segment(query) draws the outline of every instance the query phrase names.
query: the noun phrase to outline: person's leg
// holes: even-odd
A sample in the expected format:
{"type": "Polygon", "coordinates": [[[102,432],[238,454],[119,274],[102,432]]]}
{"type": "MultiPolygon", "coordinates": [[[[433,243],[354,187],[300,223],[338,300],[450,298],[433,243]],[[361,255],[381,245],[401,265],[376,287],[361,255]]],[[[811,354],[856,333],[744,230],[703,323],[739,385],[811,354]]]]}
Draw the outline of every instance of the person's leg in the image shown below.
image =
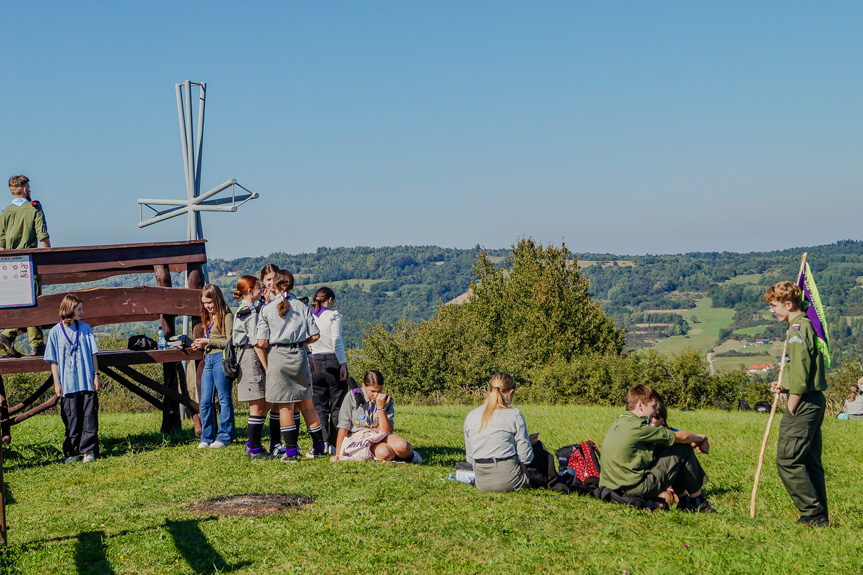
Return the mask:
{"type": "Polygon", "coordinates": [[[80,454],[84,455],[92,453],[94,457],[98,455],[98,392],[86,391],[74,395],[80,395],[81,413],[80,454]]]}
{"type": "Polygon", "coordinates": [[[297,461],[299,452],[298,445],[298,437],[299,435],[298,428],[295,423],[294,414],[295,403],[288,403],[286,404],[278,404],[281,424],[281,431],[282,441],[285,447],[285,453],[282,461],[297,461]]]}
{"type": "Polygon", "coordinates": [[[63,445],[64,456],[67,458],[78,456],[80,454],[78,450],[80,432],[76,408],[75,394],[65,395],[61,400],[61,418],[64,424],[65,432],[65,437],[63,445]]]}
{"type": "Polygon", "coordinates": [[[412,445],[406,440],[400,436],[393,434],[389,434],[384,442],[392,451],[394,455],[394,459],[407,462],[412,460],[413,450],[412,445]]]}
{"type": "MultiPolygon", "coordinates": [[[[330,402],[329,385],[327,380],[326,367],[327,362],[321,358],[320,365],[316,362],[316,370],[312,377],[312,397],[314,409],[320,422],[326,422],[330,407],[330,402]]],[[[323,429],[324,442],[327,438],[326,424],[323,429]]]]}
{"type": "Polygon", "coordinates": [[[396,457],[394,449],[384,441],[374,445],[371,448],[372,454],[376,460],[385,461],[393,461],[396,457]]]}
{"type": "Polygon", "coordinates": [[[311,452],[307,453],[307,457],[317,457],[326,455],[324,444],[323,428],[317,414],[313,401],[310,398],[296,403],[306,423],[308,432],[312,439],[313,447],[311,452]]]}
{"type": "Polygon", "coordinates": [[[225,377],[223,369],[223,357],[221,353],[210,354],[210,357],[214,357],[212,372],[220,407],[220,423],[217,438],[217,440],[226,445],[232,442],[235,438],[235,426],[232,393],[232,383],[225,377]]]}
{"type": "Polygon", "coordinates": [[[201,378],[200,403],[199,402],[200,415],[202,427],[201,442],[207,444],[211,444],[216,438],[216,426],[214,404],[215,386],[215,382],[213,374],[213,364],[215,360],[211,358],[219,354],[211,354],[204,357],[204,365],[201,378]]]}
{"type": "MultiPolygon", "coordinates": [[[[795,415],[791,416],[786,407],[782,417],[777,448],[777,468],[780,478],[802,517],[818,516],[827,512],[822,506],[820,497],[807,468],[810,452],[816,439],[815,424],[823,415],[823,409],[804,398],[798,405],[795,415]]],[[[823,469],[819,472],[823,474],[823,469]]]]}
{"type": "Polygon", "coordinates": [[[325,416],[322,421],[327,429],[327,435],[329,443],[334,444],[337,436],[337,426],[340,408],[347,393],[347,382],[339,380],[340,366],[337,359],[334,359],[328,371],[330,388],[330,407],[328,416],[325,416]]]}
{"type": "Polygon", "coordinates": [[[262,449],[261,442],[262,431],[265,419],[265,415],[269,407],[264,398],[249,402],[248,434],[249,438],[248,442],[248,446],[250,450],[262,449]]]}

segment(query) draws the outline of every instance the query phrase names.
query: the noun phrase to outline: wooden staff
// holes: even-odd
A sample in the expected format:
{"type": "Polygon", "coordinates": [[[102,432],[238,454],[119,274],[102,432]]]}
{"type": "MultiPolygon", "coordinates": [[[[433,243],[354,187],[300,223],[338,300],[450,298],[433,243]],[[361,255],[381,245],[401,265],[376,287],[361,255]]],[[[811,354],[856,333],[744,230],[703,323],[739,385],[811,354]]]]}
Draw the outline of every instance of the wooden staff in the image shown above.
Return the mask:
{"type": "MultiPolygon", "coordinates": [[[[754,519],[756,508],[756,499],[758,486],[763,465],[763,461],[772,425],[778,406],[780,394],[776,393],[774,397],[768,421],[761,446],[754,481],[751,497],[750,510],[750,517],[754,519]]],[[[780,369],[778,377],[778,381],[781,385],[786,359],[788,340],[786,336],[780,363],[780,369]]],[[[804,253],[802,257],[798,277],[798,284],[803,274],[808,253],[804,253]]]]}

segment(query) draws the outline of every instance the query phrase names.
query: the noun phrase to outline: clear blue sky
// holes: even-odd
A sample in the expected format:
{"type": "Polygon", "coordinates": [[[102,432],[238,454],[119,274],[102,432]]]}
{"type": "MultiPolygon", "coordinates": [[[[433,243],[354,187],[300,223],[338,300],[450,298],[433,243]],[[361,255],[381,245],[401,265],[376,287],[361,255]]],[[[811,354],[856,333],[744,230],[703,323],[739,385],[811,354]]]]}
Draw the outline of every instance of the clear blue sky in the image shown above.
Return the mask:
{"type": "Polygon", "coordinates": [[[233,257],[314,250],[320,246],[431,244],[453,247],[508,247],[522,235],[584,251],[626,254],[766,250],[860,238],[863,197],[863,3],[722,2],[205,2],[4,2],[0,12],[4,27],[0,51],[4,80],[0,101],[0,176],[26,173],[44,206],[55,246],[184,239],[184,219],[139,231],[136,198],[185,196],[174,85],[187,79],[209,83],[202,189],[233,177],[262,196],[235,214],[204,214],[210,256],[233,257]]]}

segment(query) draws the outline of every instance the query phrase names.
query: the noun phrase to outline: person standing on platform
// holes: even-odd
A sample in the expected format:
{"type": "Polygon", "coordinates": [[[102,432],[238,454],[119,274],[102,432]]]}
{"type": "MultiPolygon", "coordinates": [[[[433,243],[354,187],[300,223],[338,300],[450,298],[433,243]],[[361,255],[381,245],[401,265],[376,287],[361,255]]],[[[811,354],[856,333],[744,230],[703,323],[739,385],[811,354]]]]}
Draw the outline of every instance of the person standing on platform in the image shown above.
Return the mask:
{"type": "MultiPolygon", "coordinates": [[[[25,175],[10,176],[9,187],[14,200],[0,214],[0,249],[11,250],[37,248],[40,243],[42,247],[50,248],[51,246],[43,209],[40,203],[31,199],[30,180],[25,175]]],[[[43,355],[45,348],[41,327],[27,327],[30,351],[31,356],[43,355]]],[[[19,331],[18,327],[2,330],[0,337],[0,345],[6,352],[8,356],[19,357],[20,353],[13,347],[19,331]]],[[[37,275],[33,277],[36,298],[41,294],[41,284],[37,275]]]]}

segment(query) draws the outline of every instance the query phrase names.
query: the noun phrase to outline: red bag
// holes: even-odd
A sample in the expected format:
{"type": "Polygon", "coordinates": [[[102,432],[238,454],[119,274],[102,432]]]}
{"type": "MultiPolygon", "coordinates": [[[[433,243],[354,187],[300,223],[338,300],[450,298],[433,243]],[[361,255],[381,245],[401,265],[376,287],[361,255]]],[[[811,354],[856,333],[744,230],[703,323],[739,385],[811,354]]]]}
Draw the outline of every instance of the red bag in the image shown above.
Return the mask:
{"type": "Polygon", "coordinates": [[[573,471],[575,478],[586,487],[598,487],[600,475],[600,453],[593,441],[587,440],[576,446],[569,458],[568,465],[573,471]]]}

